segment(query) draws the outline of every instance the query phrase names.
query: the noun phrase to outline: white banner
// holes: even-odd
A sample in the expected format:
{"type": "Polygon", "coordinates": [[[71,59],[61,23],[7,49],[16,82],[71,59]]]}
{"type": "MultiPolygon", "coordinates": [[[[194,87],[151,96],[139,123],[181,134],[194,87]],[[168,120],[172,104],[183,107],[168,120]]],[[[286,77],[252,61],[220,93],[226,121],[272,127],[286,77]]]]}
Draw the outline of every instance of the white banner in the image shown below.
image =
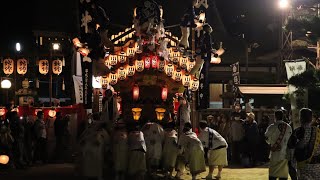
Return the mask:
{"type": "Polygon", "coordinates": [[[83,103],[83,87],[82,78],[81,76],[77,76],[73,75],[74,86],[75,90],[75,94],[76,104],[83,103]]]}
{"type": "MultiPolygon", "coordinates": [[[[293,123],[294,129],[300,127],[299,113],[299,109],[297,109],[297,99],[304,99],[304,104],[307,105],[307,92],[305,93],[305,97],[297,97],[295,93],[294,92],[298,89],[294,86],[293,85],[289,85],[288,90],[289,88],[288,93],[290,94],[291,110],[292,111],[291,115],[291,119],[293,123]]],[[[288,80],[292,77],[299,74],[304,73],[302,72],[306,71],[306,62],[303,60],[297,60],[295,61],[289,61],[285,63],[285,64],[287,75],[288,80]]]]}

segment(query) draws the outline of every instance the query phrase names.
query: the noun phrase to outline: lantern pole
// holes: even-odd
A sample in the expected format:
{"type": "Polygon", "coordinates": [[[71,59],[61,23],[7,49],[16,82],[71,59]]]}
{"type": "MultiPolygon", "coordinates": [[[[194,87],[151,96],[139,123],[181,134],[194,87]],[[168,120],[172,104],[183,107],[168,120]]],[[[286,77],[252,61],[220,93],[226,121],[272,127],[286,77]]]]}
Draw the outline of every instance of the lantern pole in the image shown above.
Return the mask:
{"type": "Polygon", "coordinates": [[[53,80],[52,73],[52,63],[53,51],[50,47],[50,51],[49,66],[49,74],[50,78],[49,87],[49,99],[50,97],[49,102],[50,102],[49,106],[52,106],[52,92],[53,94],[52,89],[52,78],[53,80]]]}

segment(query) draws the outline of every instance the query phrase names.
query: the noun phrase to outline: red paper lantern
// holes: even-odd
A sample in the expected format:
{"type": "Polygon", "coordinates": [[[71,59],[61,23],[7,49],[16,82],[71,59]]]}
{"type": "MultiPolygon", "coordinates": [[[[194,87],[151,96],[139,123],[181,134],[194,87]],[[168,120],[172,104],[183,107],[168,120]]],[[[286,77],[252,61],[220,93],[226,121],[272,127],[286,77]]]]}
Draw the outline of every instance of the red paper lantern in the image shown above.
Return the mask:
{"type": "Polygon", "coordinates": [[[165,87],[162,87],[162,90],[161,97],[164,102],[167,98],[168,93],[168,89],[167,86],[163,86],[165,87]]]}
{"type": "Polygon", "coordinates": [[[157,61],[158,63],[158,59],[157,56],[153,56],[151,62],[152,68],[155,68],[153,69],[157,68],[157,64],[158,64],[157,61]]]}
{"type": "Polygon", "coordinates": [[[136,83],[133,88],[133,99],[136,100],[139,98],[139,87],[136,83]]]}
{"type": "Polygon", "coordinates": [[[144,65],[145,63],[145,68],[148,69],[150,68],[151,62],[151,58],[149,57],[145,57],[145,61],[144,65]]]}

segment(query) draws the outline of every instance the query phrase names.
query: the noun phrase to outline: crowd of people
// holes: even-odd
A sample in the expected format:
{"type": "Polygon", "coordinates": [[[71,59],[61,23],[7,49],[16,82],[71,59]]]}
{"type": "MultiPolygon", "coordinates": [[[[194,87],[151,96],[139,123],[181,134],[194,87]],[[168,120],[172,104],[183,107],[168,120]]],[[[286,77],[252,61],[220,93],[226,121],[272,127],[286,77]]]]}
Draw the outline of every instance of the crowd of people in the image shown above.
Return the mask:
{"type": "Polygon", "coordinates": [[[69,115],[62,117],[61,112],[57,112],[54,123],[54,133],[56,141],[54,157],[50,159],[48,155],[48,146],[49,120],[44,119],[44,115],[43,111],[39,111],[36,116],[19,116],[16,109],[8,109],[8,111],[5,115],[1,116],[0,125],[0,154],[8,156],[10,160],[8,164],[0,166],[2,168],[24,169],[39,164],[45,164],[50,162],[63,162],[67,159],[65,156],[69,143],[68,141],[70,136],[68,126],[70,119],[69,115]]]}

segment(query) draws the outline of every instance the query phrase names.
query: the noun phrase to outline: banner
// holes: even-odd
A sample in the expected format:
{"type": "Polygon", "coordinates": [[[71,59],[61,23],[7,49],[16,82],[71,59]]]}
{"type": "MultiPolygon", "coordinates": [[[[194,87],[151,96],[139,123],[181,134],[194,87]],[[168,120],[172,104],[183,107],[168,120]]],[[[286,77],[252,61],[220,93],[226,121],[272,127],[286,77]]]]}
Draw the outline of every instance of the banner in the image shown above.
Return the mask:
{"type": "Polygon", "coordinates": [[[209,108],[210,103],[209,86],[209,72],[210,60],[211,56],[207,56],[205,60],[203,66],[203,67],[200,73],[199,82],[199,88],[197,100],[197,108],[198,110],[205,109],[209,108]]]}
{"type": "Polygon", "coordinates": [[[92,109],[92,92],[93,94],[92,85],[92,61],[90,57],[86,56],[84,58],[83,56],[81,63],[82,69],[82,73],[83,91],[83,104],[86,110],[87,109],[92,109]]]}
{"type": "Polygon", "coordinates": [[[81,76],[77,76],[73,75],[73,79],[75,91],[75,94],[76,104],[83,103],[83,87],[82,78],[81,76]]]}
{"type": "MultiPolygon", "coordinates": [[[[307,90],[302,96],[299,92],[299,94],[294,93],[297,89],[295,86],[291,85],[289,85],[288,90],[289,88],[288,93],[290,94],[291,112],[292,110],[291,116],[291,120],[293,123],[293,128],[295,129],[299,127],[300,127],[299,113],[300,109],[298,109],[297,104],[297,99],[298,99],[302,100],[304,108],[305,106],[306,108],[308,104],[307,97],[307,90]]],[[[289,61],[285,62],[285,64],[287,75],[288,80],[292,77],[299,74],[304,73],[302,72],[306,71],[306,62],[303,60],[296,60],[294,61],[289,61]]]]}
{"type": "Polygon", "coordinates": [[[237,62],[231,65],[232,72],[233,82],[234,85],[239,85],[240,83],[240,73],[239,62],[237,62]]]}

